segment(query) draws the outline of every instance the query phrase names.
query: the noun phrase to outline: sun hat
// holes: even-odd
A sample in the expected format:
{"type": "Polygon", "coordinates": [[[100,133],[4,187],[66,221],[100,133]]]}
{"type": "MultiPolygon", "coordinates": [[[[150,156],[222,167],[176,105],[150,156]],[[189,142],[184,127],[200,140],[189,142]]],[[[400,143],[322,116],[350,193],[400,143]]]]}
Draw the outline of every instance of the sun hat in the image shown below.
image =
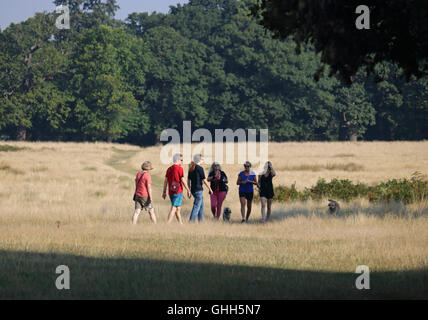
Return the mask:
{"type": "Polygon", "coordinates": [[[142,165],[142,167],[141,165],[142,170],[153,170],[152,165],[150,161],[145,161],[142,165]]]}

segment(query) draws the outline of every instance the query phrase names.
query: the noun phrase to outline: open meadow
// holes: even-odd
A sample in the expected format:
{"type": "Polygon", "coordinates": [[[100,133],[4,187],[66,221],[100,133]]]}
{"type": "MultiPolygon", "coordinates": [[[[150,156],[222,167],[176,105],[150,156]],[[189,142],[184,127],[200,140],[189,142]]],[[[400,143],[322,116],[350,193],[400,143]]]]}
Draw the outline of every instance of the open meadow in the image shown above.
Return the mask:
{"type": "MultiPolygon", "coordinates": [[[[101,143],[60,143],[0,142],[0,299],[306,299],[331,299],[428,298],[428,199],[410,204],[396,203],[370,203],[366,198],[341,203],[341,210],[335,217],[327,213],[327,200],[285,203],[274,202],[271,222],[260,224],[260,204],[255,202],[249,223],[241,225],[236,178],[243,165],[222,165],[229,178],[230,191],[223,205],[232,208],[232,223],[213,221],[210,211],[208,191],[204,191],[205,207],[205,221],[199,225],[187,223],[193,200],[186,199],[181,210],[186,223],[181,227],[175,220],[170,224],[166,223],[170,202],[161,198],[163,178],[168,165],[159,163],[161,146],[143,148],[129,145],[101,143]],[[144,159],[153,162],[154,207],[159,223],[152,225],[144,210],[136,226],[132,226],[134,178],[144,159]],[[55,286],[55,268],[65,264],[70,268],[71,290],[57,290],[55,286]],[[355,287],[356,269],[360,264],[370,267],[370,290],[359,290],[355,287]]],[[[298,190],[314,185],[318,179],[347,178],[353,181],[374,184],[394,178],[408,178],[417,170],[427,180],[428,168],[428,141],[420,142],[347,142],[269,143],[269,158],[277,172],[274,183],[288,186],[295,183],[298,190]]],[[[183,165],[186,176],[188,166],[183,165]]]]}

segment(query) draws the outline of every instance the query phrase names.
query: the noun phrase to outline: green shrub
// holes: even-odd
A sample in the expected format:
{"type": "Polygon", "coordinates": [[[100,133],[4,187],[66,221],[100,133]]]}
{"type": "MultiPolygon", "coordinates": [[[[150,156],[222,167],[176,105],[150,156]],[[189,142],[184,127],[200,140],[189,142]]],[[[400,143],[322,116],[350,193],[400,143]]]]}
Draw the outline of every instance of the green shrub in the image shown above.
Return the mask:
{"type": "MultiPolygon", "coordinates": [[[[380,202],[397,201],[405,203],[409,203],[421,201],[428,199],[428,181],[423,181],[421,173],[415,172],[410,179],[394,179],[372,186],[361,183],[354,184],[353,182],[347,179],[332,179],[329,183],[324,179],[319,179],[315,185],[310,188],[306,188],[302,191],[298,191],[293,183],[290,187],[279,185],[274,188],[275,195],[273,199],[281,202],[285,202],[298,200],[305,201],[309,199],[316,200],[320,200],[324,198],[332,198],[337,200],[348,201],[357,198],[366,198],[372,202],[380,202]]],[[[259,200],[258,195],[255,200],[259,200]]]]}
{"type": "Polygon", "coordinates": [[[19,147],[8,145],[0,145],[0,152],[13,152],[28,149],[24,147],[19,147]]]}

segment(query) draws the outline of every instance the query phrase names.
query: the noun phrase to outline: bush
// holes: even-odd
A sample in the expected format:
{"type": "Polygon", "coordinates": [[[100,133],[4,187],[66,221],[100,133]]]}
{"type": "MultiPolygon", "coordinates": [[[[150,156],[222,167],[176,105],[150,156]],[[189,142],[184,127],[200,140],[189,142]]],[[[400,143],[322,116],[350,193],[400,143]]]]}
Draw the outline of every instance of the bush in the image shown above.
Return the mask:
{"type": "MultiPolygon", "coordinates": [[[[298,191],[294,184],[289,187],[280,185],[274,188],[275,193],[274,200],[281,202],[285,202],[298,200],[303,201],[310,199],[315,200],[320,200],[324,198],[332,198],[337,200],[348,201],[357,198],[366,198],[372,202],[380,202],[397,201],[405,203],[409,203],[421,201],[428,199],[428,181],[423,181],[421,173],[415,172],[410,179],[393,179],[374,186],[369,186],[362,183],[355,184],[351,181],[347,179],[332,179],[329,183],[324,179],[319,179],[313,188],[306,188],[302,191],[298,191]]],[[[255,200],[259,200],[258,195],[255,200]]]]}
{"type": "Polygon", "coordinates": [[[23,150],[27,149],[24,147],[19,147],[8,145],[0,145],[0,152],[13,152],[23,150]]]}

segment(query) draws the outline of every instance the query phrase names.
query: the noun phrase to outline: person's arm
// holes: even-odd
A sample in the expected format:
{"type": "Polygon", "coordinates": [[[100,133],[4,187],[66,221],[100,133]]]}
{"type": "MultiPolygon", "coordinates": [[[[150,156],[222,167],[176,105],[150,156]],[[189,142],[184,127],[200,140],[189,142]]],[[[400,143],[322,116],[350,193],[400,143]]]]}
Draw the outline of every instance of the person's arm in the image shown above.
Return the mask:
{"type": "Polygon", "coordinates": [[[168,179],[165,177],[163,189],[162,198],[165,199],[166,197],[166,191],[168,183],[168,179]]]}
{"type": "Polygon", "coordinates": [[[153,205],[153,199],[152,192],[151,183],[148,183],[147,187],[148,195],[148,196],[150,200],[152,205],[153,205]]]}
{"type": "Polygon", "coordinates": [[[255,185],[258,185],[258,182],[257,175],[254,175],[254,180],[251,182],[255,185]]]}
{"type": "Polygon", "coordinates": [[[227,175],[223,172],[223,173],[225,180],[223,181],[226,185],[228,183],[228,179],[227,175]]]}
{"type": "Polygon", "coordinates": [[[237,183],[237,185],[241,185],[246,183],[242,182],[242,180],[241,176],[238,176],[237,183]]]}
{"type": "Polygon", "coordinates": [[[275,177],[276,175],[276,173],[274,169],[272,167],[271,169],[271,173],[272,177],[275,177]]]}
{"type": "Polygon", "coordinates": [[[185,180],[184,175],[181,179],[183,185],[187,191],[189,199],[191,198],[191,192],[185,180]]]}
{"type": "Polygon", "coordinates": [[[137,189],[139,180],[138,177],[138,173],[137,176],[135,178],[135,189],[137,189]]]}
{"type": "Polygon", "coordinates": [[[208,182],[213,181],[211,180],[215,177],[213,175],[209,175],[207,179],[207,181],[210,181],[208,182]]]}
{"type": "Polygon", "coordinates": [[[203,179],[203,183],[205,184],[209,191],[209,194],[212,194],[213,192],[207,180],[208,179],[203,179]]]}

